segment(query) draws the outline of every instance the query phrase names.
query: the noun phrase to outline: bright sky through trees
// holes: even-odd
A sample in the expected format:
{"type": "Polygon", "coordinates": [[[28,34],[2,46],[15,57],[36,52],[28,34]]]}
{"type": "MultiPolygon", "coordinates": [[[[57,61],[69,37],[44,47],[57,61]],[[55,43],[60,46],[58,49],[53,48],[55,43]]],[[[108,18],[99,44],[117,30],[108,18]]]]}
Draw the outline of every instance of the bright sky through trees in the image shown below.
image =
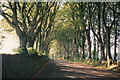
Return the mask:
{"type": "MultiPolygon", "coordinates": [[[[1,3],[2,6],[7,8],[8,10],[1,10],[1,15],[8,21],[3,23],[1,26],[3,26],[8,22],[11,26],[11,27],[15,29],[19,40],[17,39],[13,39],[12,35],[7,33],[3,31],[1,31],[2,33],[1,34],[5,36],[5,40],[4,38],[3,43],[4,44],[2,50],[3,52],[8,53],[6,52],[8,49],[12,50],[12,47],[16,49],[20,43],[20,48],[24,47],[23,50],[27,51],[24,53],[28,54],[27,49],[29,47],[33,47],[34,44],[36,44],[36,48],[37,50],[39,45],[39,49],[43,52],[49,53],[50,48],[48,48],[51,41],[55,38],[57,39],[59,44],[61,44],[67,52],[67,56],[74,56],[79,57],[79,50],[81,47],[83,55],[87,54],[86,58],[87,57],[91,59],[94,54],[94,57],[97,49],[97,55],[95,56],[99,56],[99,59],[106,59],[104,58],[112,59],[111,55],[113,56],[114,51],[116,55],[117,52],[118,54],[117,38],[116,39],[117,32],[117,26],[120,24],[115,24],[119,22],[119,12],[116,11],[119,11],[118,3],[83,3],[81,2],[77,3],[67,2],[61,5],[58,3],[30,3],[24,3],[14,2],[16,3],[2,4],[1,3]],[[11,9],[11,13],[7,11],[11,9]],[[115,37],[116,36],[114,41],[114,35],[116,33],[115,37]],[[43,8],[39,7],[43,5],[43,8]],[[59,30],[55,27],[57,27],[61,30],[59,30]],[[53,28],[56,28],[55,32],[53,28]],[[115,47],[115,49],[113,45],[117,45],[115,47]],[[33,8],[33,11],[30,10],[33,8]],[[107,57],[105,55],[106,52],[107,57]],[[31,6],[28,5],[32,4],[31,5],[31,6]],[[74,54],[76,55],[71,55],[74,54]]],[[[83,58],[85,58],[84,55],[83,58]]]]}
{"type": "MultiPolygon", "coordinates": [[[[2,24],[0,24],[0,31],[1,31],[0,35],[4,35],[5,37],[2,41],[2,46],[0,50],[0,54],[1,53],[13,54],[14,52],[11,50],[18,48],[19,46],[19,40],[15,32],[16,31],[11,32],[11,33],[4,31],[3,26],[2,28],[2,24]]],[[[1,22],[3,18],[0,14],[0,20],[1,22]]],[[[0,40],[1,40],[1,39],[0,38],[0,40]]]]}
{"type": "Polygon", "coordinates": [[[11,33],[6,32],[4,31],[5,32],[0,33],[6,37],[5,39],[4,37],[2,44],[3,44],[1,49],[0,52],[1,53],[5,53],[11,54],[15,53],[11,50],[16,49],[19,47],[19,40],[15,33],[15,31],[11,33]]]}

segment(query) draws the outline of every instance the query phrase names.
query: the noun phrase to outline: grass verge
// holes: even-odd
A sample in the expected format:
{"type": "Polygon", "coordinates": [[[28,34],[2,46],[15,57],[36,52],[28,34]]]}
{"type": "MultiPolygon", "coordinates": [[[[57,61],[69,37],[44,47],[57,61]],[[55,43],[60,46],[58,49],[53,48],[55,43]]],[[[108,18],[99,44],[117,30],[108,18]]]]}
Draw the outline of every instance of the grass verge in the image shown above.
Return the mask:
{"type": "Polygon", "coordinates": [[[14,55],[10,55],[2,54],[2,78],[32,78],[30,77],[34,75],[33,74],[37,72],[41,67],[42,69],[42,67],[49,59],[49,58],[44,56],[40,57],[41,56],[35,56],[31,55],[26,57],[18,54],[14,55]]]}
{"type": "Polygon", "coordinates": [[[113,71],[120,72],[120,64],[117,63],[120,63],[120,62],[116,63],[118,62],[113,62],[112,65],[108,66],[110,67],[107,66],[108,62],[107,61],[97,60],[88,59],[84,60],[85,59],[79,60],[81,59],[74,59],[76,60],[72,59],[65,59],[65,61],[78,62],[91,66],[102,70],[109,70],[113,71]]]}

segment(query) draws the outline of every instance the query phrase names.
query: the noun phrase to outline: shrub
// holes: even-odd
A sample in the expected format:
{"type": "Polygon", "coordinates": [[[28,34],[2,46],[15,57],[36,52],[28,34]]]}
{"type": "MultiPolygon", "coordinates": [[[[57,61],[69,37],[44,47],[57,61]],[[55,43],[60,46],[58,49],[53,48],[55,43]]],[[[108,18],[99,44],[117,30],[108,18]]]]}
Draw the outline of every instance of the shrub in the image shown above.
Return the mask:
{"type": "Polygon", "coordinates": [[[38,56],[38,54],[37,50],[32,48],[28,48],[28,53],[31,55],[38,56]]]}
{"type": "Polygon", "coordinates": [[[13,48],[12,51],[15,52],[19,53],[20,48],[13,48]]]}
{"type": "Polygon", "coordinates": [[[38,51],[38,55],[41,56],[46,56],[46,54],[44,53],[41,52],[43,51],[38,51]]]}
{"type": "MultiPolygon", "coordinates": [[[[42,57],[47,55],[44,53],[41,52],[43,51],[37,51],[37,50],[32,48],[32,47],[28,48],[27,49],[29,55],[39,56],[43,56],[42,57]]],[[[24,53],[23,49],[21,48],[15,48],[11,51],[21,54],[24,53]]]]}
{"type": "Polygon", "coordinates": [[[23,48],[19,48],[21,47],[17,48],[15,48],[11,51],[21,54],[25,52],[24,51],[23,48]]]}

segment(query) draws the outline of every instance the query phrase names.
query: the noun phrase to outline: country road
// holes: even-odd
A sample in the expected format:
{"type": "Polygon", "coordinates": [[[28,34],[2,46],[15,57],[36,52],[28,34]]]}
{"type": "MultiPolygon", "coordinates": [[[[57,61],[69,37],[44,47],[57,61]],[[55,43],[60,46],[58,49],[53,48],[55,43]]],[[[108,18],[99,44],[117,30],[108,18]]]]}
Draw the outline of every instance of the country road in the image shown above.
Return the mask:
{"type": "Polygon", "coordinates": [[[85,64],[70,62],[72,63],[68,62],[67,62],[63,60],[51,60],[48,64],[37,77],[36,75],[36,78],[70,78],[74,79],[81,78],[95,78],[93,79],[98,78],[98,79],[100,78],[113,79],[118,80],[120,79],[116,79],[114,78],[118,78],[120,77],[120,73],[115,72],[111,71],[107,71],[99,70],[90,66],[84,65],[85,64]]]}

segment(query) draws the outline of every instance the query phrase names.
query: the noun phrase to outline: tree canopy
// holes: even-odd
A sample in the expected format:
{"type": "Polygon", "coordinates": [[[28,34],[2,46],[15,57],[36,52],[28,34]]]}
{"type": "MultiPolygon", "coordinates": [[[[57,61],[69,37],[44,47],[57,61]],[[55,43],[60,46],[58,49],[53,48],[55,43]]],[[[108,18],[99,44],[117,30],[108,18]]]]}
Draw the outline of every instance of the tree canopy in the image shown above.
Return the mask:
{"type": "Polygon", "coordinates": [[[77,59],[75,58],[86,59],[103,60],[107,60],[111,63],[109,65],[111,64],[112,60],[116,61],[117,60],[117,56],[118,50],[117,52],[118,44],[118,40],[120,21],[120,2],[68,2],[60,2],[62,3],[56,2],[14,2],[2,3],[1,1],[1,8],[0,13],[9,24],[10,25],[15,29],[18,36],[20,40],[20,47],[23,48],[24,52],[27,53],[27,48],[25,47],[34,47],[34,44],[36,44],[35,48],[39,51],[45,52],[48,54],[50,50],[50,46],[54,41],[58,42],[60,55],[65,58],[70,58],[77,59]],[[114,57],[112,57],[111,50],[111,49],[114,45],[114,57]]]}

